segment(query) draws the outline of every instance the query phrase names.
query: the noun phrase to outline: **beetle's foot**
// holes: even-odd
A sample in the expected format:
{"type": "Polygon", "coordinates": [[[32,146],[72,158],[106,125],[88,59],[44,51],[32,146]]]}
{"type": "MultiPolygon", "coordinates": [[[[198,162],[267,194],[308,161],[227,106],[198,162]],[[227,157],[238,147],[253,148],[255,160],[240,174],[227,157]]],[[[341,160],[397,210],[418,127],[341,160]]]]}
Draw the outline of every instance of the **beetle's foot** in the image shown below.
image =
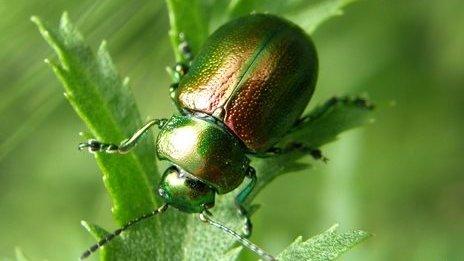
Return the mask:
{"type": "Polygon", "coordinates": [[[174,100],[176,95],[176,91],[179,85],[179,83],[172,83],[170,86],[169,90],[169,94],[171,98],[172,99],[174,100]]]}
{"type": "Polygon", "coordinates": [[[248,238],[250,237],[252,232],[253,226],[247,210],[246,210],[244,206],[237,204],[237,209],[240,217],[244,219],[244,225],[242,229],[243,234],[242,235],[243,237],[248,238]]]}
{"type": "Polygon", "coordinates": [[[180,81],[180,78],[186,74],[189,68],[188,67],[188,66],[182,63],[177,63],[174,67],[174,72],[175,72],[179,75],[178,77],[180,81]]]}
{"type": "Polygon", "coordinates": [[[280,155],[285,153],[285,150],[279,147],[271,147],[271,148],[267,150],[267,151],[263,153],[257,154],[257,156],[266,158],[267,157],[272,157],[280,155]]]}
{"type": "Polygon", "coordinates": [[[320,149],[310,149],[310,151],[309,152],[312,157],[316,160],[321,160],[325,163],[327,164],[329,160],[327,157],[325,157],[320,149]]]}
{"type": "Polygon", "coordinates": [[[171,78],[172,82],[170,86],[170,93],[173,93],[178,88],[179,84],[179,83],[182,78],[187,72],[189,68],[188,67],[186,64],[178,62],[172,67],[167,67],[166,69],[171,78]]]}
{"type": "Polygon", "coordinates": [[[243,237],[248,238],[251,236],[252,232],[253,226],[250,219],[248,218],[250,217],[246,217],[245,224],[243,228],[242,227],[243,237]]]}
{"type": "Polygon", "coordinates": [[[102,152],[109,153],[116,153],[120,152],[119,147],[118,145],[107,143],[103,143],[94,139],[91,139],[86,142],[78,144],[78,148],[79,150],[83,150],[87,149],[90,153],[102,152]]]}
{"type": "Polygon", "coordinates": [[[189,45],[183,32],[182,32],[180,33],[179,34],[179,43],[178,48],[184,59],[189,65],[193,59],[193,54],[189,45]]]}
{"type": "Polygon", "coordinates": [[[330,160],[328,158],[324,156],[322,152],[319,148],[315,148],[311,147],[299,142],[293,142],[289,144],[288,144],[285,149],[282,150],[286,152],[291,152],[296,150],[301,152],[310,154],[315,160],[321,160],[325,163],[326,163],[330,160]]]}

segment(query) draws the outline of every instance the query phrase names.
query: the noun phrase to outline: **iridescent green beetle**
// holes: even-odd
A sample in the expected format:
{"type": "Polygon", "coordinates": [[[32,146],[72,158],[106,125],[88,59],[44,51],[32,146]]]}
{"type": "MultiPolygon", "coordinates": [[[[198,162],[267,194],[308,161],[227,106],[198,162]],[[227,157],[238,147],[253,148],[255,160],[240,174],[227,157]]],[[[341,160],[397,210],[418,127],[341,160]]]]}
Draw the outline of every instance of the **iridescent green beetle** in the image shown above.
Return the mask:
{"type": "Polygon", "coordinates": [[[200,219],[220,228],[237,238],[242,244],[258,254],[264,259],[273,260],[274,258],[245,238],[250,235],[252,226],[243,204],[255,185],[257,180],[254,169],[250,165],[249,157],[264,157],[286,152],[273,146],[297,124],[313,93],[317,79],[318,65],[316,50],[311,40],[301,28],[286,20],[276,16],[265,14],[252,14],[226,23],[210,36],[194,60],[185,41],[179,46],[188,62],[184,64],[177,64],[171,72],[174,82],[171,86],[171,97],[181,113],[168,119],[151,120],[131,137],[118,145],[91,140],[78,146],[81,150],[85,148],[92,152],[127,153],[150,127],[157,125],[161,130],[157,137],[156,148],[158,157],[173,163],[162,176],[158,191],[166,204],[153,212],[131,222],[104,239],[84,253],[82,258],[86,257],[134,223],[164,211],[169,205],[187,213],[200,213],[200,219]],[[243,236],[210,219],[208,208],[214,207],[215,195],[228,193],[238,187],[247,176],[251,182],[236,196],[236,203],[239,213],[246,219],[243,236]]]}

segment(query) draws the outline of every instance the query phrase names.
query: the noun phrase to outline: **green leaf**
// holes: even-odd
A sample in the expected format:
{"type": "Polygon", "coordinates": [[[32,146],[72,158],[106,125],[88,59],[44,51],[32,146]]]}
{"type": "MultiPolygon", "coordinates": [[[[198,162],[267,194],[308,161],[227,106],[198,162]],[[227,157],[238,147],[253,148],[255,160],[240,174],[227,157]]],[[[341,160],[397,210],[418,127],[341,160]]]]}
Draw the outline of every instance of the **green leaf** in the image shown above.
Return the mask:
{"type": "Polygon", "coordinates": [[[230,2],[227,12],[230,18],[234,18],[248,14],[252,12],[264,12],[278,14],[294,22],[304,29],[310,34],[314,32],[322,23],[335,16],[343,15],[342,9],[349,4],[357,0],[322,0],[314,1],[300,0],[278,1],[246,0],[235,0],[230,2]]]}
{"type": "MultiPolygon", "coordinates": [[[[277,145],[283,147],[292,142],[302,143],[313,148],[318,148],[326,144],[335,140],[339,134],[345,131],[365,124],[372,121],[372,111],[374,107],[367,99],[358,97],[346,97],[338,98],[334,97],[326,102],[322,105],[312,110],[309,114],[302,118],[302,121],[277,145]]],[[[309,154],[298,150],[277,156],[266,158],[254,158],[252,164],[258,172],[258,182],[257,187],[250,196],[250,200],[256,196],[266,185],[277,177],[283,174],[305,169],[309,169],[311,165],[307,160],[302,162],[302,159],[309,154]]]]}
{"type": "Polygon", "coordinates": [[[266,0],[233,0],[229,2],[223,1],[204,1],[194,0],[190,1],[174,0],[166,0],[168,8],[171,28],[169,33],[176,61],[180,62],[184,61],[179,49],[179,33],[184,33],[189,44],[194,54],[197,54],[202,45],[210,33],[218,27],[229,20],[243,16],[253,12],[262,12],[280,15],[292,21],[300,26],[310,34],[314,32],[322,23],[335,16],[339,16],[343,14],[342,9],[351,3],[358,0],[323,0],[311,1],[309,4],[307,0],[274,1],[266,0]]]}
{"type": "MultiPolygon", "coordinates": [[[[100,140],[117,143],[126,138],[142,125],[141,120],[127,81],[122,81],[116,72],[104,42],[95,56],[64,13],[58,30],[45,25],[37,18],[31,18],[38,26],[43,36],[58,55],[58,60],[49,62],[58,77],[65,87],[66,96],[78,115],[83,119],[94,137],[100,140]]],[[[100,251],[101,260],[236,260],[242,247],[236,247],[235,240],[216,228],[200,222],[196,216],[183,213],[171,208],[166,211],[163,215],[135,226],[100,251]]],[[[103,179],[113,204],[113,214],[118,223],[122,225],[154,208],[157,202],[152,189],[159,179],[154,162],[153,137],[149,134],[137,147],[134,151],[127,155],[109,155],[97,154],[96,158],[103,175],[103,179]]],[[[184,33],[194,53],[198,51],[208,35],[209,16],[204,14],[202,10],[214,10],[214,2],[167,0],[171,26],[170,36],[177,61],[184,61],[178,49],[180,32],[184,33]]],[[[310,167],[307,162],[298,162],[307,154],[296,151],[282,156],[264,159],[258,158],[252,160],[252,165],[256,167],[260,179],[252,198],[271,181],[282,174],[310,167]]],[[[289,136],[293,140],[306,137],[300,133],[307,131],[309,127],[320,130],[320,138],[314,130],[313,144],[323,144],[334,139],[340,132],[356,125],[346,121],[341,128],[334,128],[335,131],[322,135],[324,129],[331,126],[319,125],[333,122],[343,116],[343,106],[338,114],[330,113],[311,113],[316,116],[305,122],[289,136]]],[[[243,226],[243,221],[239,216],[233,202],[240,188],[231,193],[218,197],[213,213],[215,218],[234,230],[239,231],[243,226]]],[[[98,240],[108,233],[97,225],[83,224],[98,240]]],[[[237,1],[236,5],[225,6],[233,13],[233,9],[240,5],[246,11],[245,1],[237,1]]],[[[291,1],[300,4],[284,10],[289,13],[299,8],[303,1],[291,1]]],[[[319,17],[329,17],[332,13],[326,12],[319,17]]],[[[257,208],[248,202],[251,212],[257,208]]],[[[353,113],[352,122],[359,121],[353,113]]],[[[273,1],[259,1],[272,5],[273,1]]],[[[348,109],[347,115],[352,115],[348,109]]]]}
{"type": "Polygon", "coordinates": [[[338,136],[342,132],[368,123],[373,121],[372,116],[370,112],[374,109],[374,105],[365,98],[359,97],[353,97],[347,96],[339,98],[335,97],[329,100],[322,105],[316,108],[306,116],[302,120],[298,126],[283,139],[281,143],[296,141],[304,143],[310,147],[317,148],[327,143],[334,141],[338,136]]]}
{"type": "Polygon", "coordinates": [[[177,62],[185,62],[179,49],[180,39],[178,34],[183,33],[185,36],[185,40],[188,42],[193,54],[197,54],[203,43],[209,35],[208,30],[208,19],[205,15],[204,11],[206,7],[203,3],[205,1],[195,0],[186,1],[182,0],[166,0],[169,14],[171,28],[169,32],[170,37],[175,56],[177,62]]]}
{"type": "MultiPolygon", "coordinates": [[[[41,22],[37,17],[32,17],[32,21],[36,23],[43,37],[55,51],[58,56],[58,61],[48,61],[55,73],[62,83],[65,89],[65,95],[76,112],[86,124],[95,138],[106,141],[119,143],[141,126],[140,116],[129,87],[127,80],[122,81],[115,69],[107,50],[105,42],[102,43],[95,56],[91,50],[85,43],[81,35],[69,20],[68,16],[65,12],[61,19],[59,28],[55,30],[41,22]]],[[[112,155],[96,154],[97,162],[103,174],[103,180],[113,203],[113,214],[118,223],[122,225],[135,218],[151,210],[156,204],[153,192],[153,185],[158,177],[154,163],[155,156],[151,146],[152,134],[146,139],[135,150],[127,155],[112,155]]],[[[142,245],[146,244],[156,246],[161,239],[161,227],[158,217],[130,231],[124,241],[142,245]]],[[[161,249],[152,247],[140,248],[131,251],[141,256],[153,255],[161,249]]]]}
{"type": "Polygon", "coordinates": [[[371,236],[369,233],[359,230],[354,230],[349,232],[341,233],[336,232],[338,225],[335,225],[326,231],[303,242],[302,241],[302,237],[299,237],[277,257],[280,261],[291,260],[309,260],[313,261],[324,260],[334,260],[347,251],[366,239],[371,236]]]}
{"type": "Polygon", "coordinates": [[[298,10],[291,10],[288,14],[284,15],[289,19],[303,28],[310,34],[314,32],[322,23],[335,16],[339,16],[343,14],[343,8],[349,4],[354,2],[357,0],[326,0],[320,1],[314,3],[310,8],[298,10]]]}

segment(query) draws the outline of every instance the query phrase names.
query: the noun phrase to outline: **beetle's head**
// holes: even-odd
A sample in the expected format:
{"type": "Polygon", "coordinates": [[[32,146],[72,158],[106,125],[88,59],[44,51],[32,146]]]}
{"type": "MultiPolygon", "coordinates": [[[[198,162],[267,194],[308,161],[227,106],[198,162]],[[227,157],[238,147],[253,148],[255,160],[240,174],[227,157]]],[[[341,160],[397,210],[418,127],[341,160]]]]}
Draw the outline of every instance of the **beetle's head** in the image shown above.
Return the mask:
{"type": "Polygon", "coordinates": [[[169,168],[163,176],[163,184],[175,184],[188,182],[198,184],[198,182],[203,182],[199,186],[212,188],[217,194],[224,194],[230,192],[241,184],[244,178],[246,172],[249,167],[249,162],[244,149],[235,136],[231,135],[226,128],[215,123],[209,118],[190,115],[173,115],[163,126],[158,135],[156,143],[156,151],[159,159],[168,161],[177,168],[169,168]],[[171,172],[177,172],[176,176],[171,172]],[[190,181],[193,177],[194,181],[190,181]]]}
{"type": "Polygon", "coordinates": [[[159,195],[162,197],[167,204],[185,212],[192,213],[201,213],[206,208],[210,208],[214,206],[215,194],[214,190],[206,184],[180,168],[175,166],[170,166],[164,173],[161,179],[158,190],[159,195]]]}

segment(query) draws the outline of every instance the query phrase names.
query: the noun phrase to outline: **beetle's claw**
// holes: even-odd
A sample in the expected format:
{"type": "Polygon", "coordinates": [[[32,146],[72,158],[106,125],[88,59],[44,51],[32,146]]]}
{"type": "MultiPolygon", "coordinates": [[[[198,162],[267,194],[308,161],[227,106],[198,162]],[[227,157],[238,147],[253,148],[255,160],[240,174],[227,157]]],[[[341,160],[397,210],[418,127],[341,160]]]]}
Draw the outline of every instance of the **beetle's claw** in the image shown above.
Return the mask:
{"type": "Polygon", "coordinates": [[[244,227],[243,228],[243,237],[248,238],[251,236],[252,232],[252,224],[248,218],[247,219],[247,220],[244,227]]]}
{"type": "Polygon", "coordinates": [[[81,150],[88,149],[89,145],[87,142],[82,142],[84,143],[79,143],[78,148],[78,150],[83,151],[81,150]]]}
{"type": "Polygon", "coordinates": [[[322,156],[322,158],[321,158],[324,163],[327,164],[329,162],[329,158],[325,157],[326,156],[322,156]]]}
{"type": "Polygon", "coordinates": [[[310,149],[310,152],[309,152],[312,157],[317,160],[321,160],[325,163],[327,164],[329,160],[328,158],[323,155],[321,150],[319,149],[310,149]]]}
{"type": "Polygon", "coordinates": [[[91,153],[93,153],[99,150],[101,146],[101,143],[96,140],[92,139],[86,142],[82,143],[81,142],[78,146],[78,150],[82,151],[82,150],[86,149],[91,153]]]}

